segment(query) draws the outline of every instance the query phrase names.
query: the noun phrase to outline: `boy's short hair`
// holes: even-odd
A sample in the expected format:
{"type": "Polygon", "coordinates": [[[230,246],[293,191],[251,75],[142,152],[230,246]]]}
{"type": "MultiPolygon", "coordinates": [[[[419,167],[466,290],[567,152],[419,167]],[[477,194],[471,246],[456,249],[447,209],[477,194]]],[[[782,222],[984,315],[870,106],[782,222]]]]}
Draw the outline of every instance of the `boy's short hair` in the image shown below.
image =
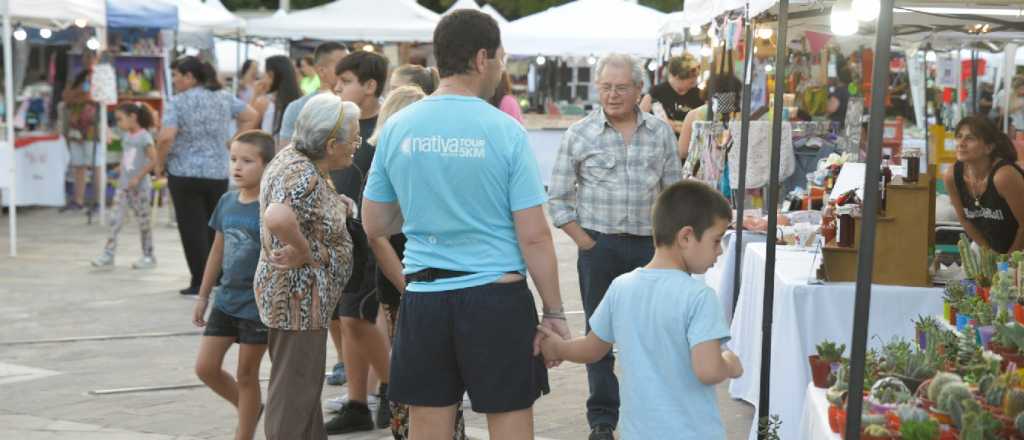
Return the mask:
{"type": "Polygon", "coordinates": [[[269,163],[275,155],[276,151],[276,143],[272,135],[264,130],[252,129],[240,133],[236,135],[232,142],[236,142],[243,143],[255,146],[259,149],[259,154],[265,165],[269,163]]]}
{"type": "Polygon", "coordinates": [[[371,79],[376,81],[375,95],[379,98],[383,92],[388,73],[388,60],[383,56],[374,52],[357,51],[342,59],[336,66],[335,71],[336,75],[341,76],[344,72],[349,71],[353,73],[357,78],[360,84],[364,84],[371,79]]]}
{"type": "Polygon", "coordinates": [[[727,200],[716,190],[702,182],[694,181],[681,181],[670,186],[661,192],[657,198],[652,213],[655,246],[671,246],[675,243],[678,232],[687,226],[692,227],[699,241],[705,231],[714,225],[717,219],[732,220],[732,210],[727,200]]]}

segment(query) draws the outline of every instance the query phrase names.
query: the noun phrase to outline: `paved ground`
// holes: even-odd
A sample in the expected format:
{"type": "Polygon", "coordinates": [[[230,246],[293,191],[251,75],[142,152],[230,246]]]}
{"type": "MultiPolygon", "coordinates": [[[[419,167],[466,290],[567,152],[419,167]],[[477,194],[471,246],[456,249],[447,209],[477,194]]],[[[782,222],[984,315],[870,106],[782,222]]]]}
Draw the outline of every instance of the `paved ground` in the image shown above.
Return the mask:
{"type": "MultiPolygon", "coordinates": [[[[99,254],[106,235],[105,227],[85,224],[84,215],[60,214],[50,209],[31,209],[19,211],[19,257],[8,258],[7,216],[0,217],[0,397],[0,439],[23,440],[48,439],[74,440],[110,439],[231,439],[235,418],[232,408],[198,383],[192,368],[198,344],[198,331],[189,323],[193,301],[175,293],[187,284],[187,272],[176,230],[167,226],[166,213],[158,215],[155,229],[158,269],[142,272],[131,270],[130,265],[139,255],[137,231],[126,225],[116,271],[94,272],[88,261],[99,254]],[[157,391],[132,391],[137,387],[168,387],[157,391]]],[[[566,365],[551,371],[552,394],[541,399],[535,408],[537,436],[549,439],[585,439],[588,431],[585,422],[586,378],[584,366],[566,365]]],[[[575,270],[575,253],[571,243],[562,233],[556,233],[562,288],[572,330],[582,332],[584,325],[575,270]]],[[[727,399],[724,385],[719,386],[720,406],[730,439],[745,439],[752,416],[751,406],[727,399]]],[[[471,437],[486,439],[485,418],[472,413],[467,417],[471,437]]],[[[332,437],[337,439],[374,440],[389,438],[388,431],[378,431],[361,435],[332,437]]],[[[344,392],[341,387],[325,386],[325,398],[344,392]]],[[[269,377],[269,361],[264,361],[262,377],[269,377]]],[[[234,366],[233,351],[225,362],[234,366]]]]}

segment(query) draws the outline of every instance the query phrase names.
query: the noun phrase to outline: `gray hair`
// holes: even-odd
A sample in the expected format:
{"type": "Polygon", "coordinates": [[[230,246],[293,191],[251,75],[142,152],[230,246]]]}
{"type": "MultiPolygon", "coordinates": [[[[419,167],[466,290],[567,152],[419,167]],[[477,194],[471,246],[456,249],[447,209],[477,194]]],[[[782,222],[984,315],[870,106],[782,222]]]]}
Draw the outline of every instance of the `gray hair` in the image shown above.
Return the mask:
{"type": "Polygon", "coordinates": [[[295,126],[295,135],[293,139],[293,146],[313,160],[323,159],[326,154],[326,143],[339,118],[339,112],[344,112],[343,119],[334,138],[340,140],[347,139],[351,133],[349,133],[352,122],[358,122],[360,115],[359,107],[354,103],[340,100],[341,98],[331,93],[321,93],[310,99],[304,106],[297,119],[295,126]]]}
{"type": "Polygon", "coordinates": [[[631,56],[626,54],[612,53],[602,58],[598,63],[596,69],[596,74],[595,78],[600,79],[605,68],[609,66],[623,67],[631,70],[632,75],[632,79],[635,85],[639,87],[643,87],[645,74],[641,65],[631,56]]]}

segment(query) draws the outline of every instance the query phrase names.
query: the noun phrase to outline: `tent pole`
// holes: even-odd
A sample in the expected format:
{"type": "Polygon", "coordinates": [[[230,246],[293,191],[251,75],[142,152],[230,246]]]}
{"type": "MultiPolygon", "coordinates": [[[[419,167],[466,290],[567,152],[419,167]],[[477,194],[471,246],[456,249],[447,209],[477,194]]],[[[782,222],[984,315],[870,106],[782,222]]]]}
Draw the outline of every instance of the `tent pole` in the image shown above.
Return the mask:
{"type": "Polygon", "coordinates": [[[237,30],[236,51],[236,70],[233,76],[233,82],[232,87],[234,96],[238,96],[239,80],[240,80],[239,76],[242,74],[241,69],[242,33],[241,27],[237,30]]]}
{"type": "MultiPolygon", "coordinates": [[[[1013,92],[1012,85],[1012,79],[1015,71],[1016,59],[1016,53],[1019,46],[1014,43],[1009,43],[1004,48],[1004,57],[1005,63],[1003,87],[1004,101],[1001,108],[1006,109],[1010,108],[1011,97],[1013,92]]],[[[1009,111],[1003,111],[1003,123],[1004,131],[1008,134],[1010,133],[1009,120],[1009,111]]],[[[1024,120],[1017,124],[1024,126],[1024,120]]]]}
{"type": "Polygon", "coordinates": [[[3,19],[3,35],[4,79],[5,130],[5,136],[10,151],[9,164],[10,168],[9,172],[10,180],[8,189],[9,199],[9,252],[11,257],[17,257],[17,211],[16,200],[17,172],[15,148],[14,119],[14,98],[12,53],[13,47],[11,43],[12,33],[10,15],[10,3],[6,2],[7,8],[4,12],[3,19]]]}
{"type": "MultiPolygon", "coordinates": [[[[775,83],[772,126],[772,146],[770,158],[770,176],[768,184],[768,196],[765,204],[768,214],[767,237],[762,318],[762,345],[760,371],[760,383],[758,413],[758,422],[766,421],[770,414],[770,385],[772,332],[774,300],[775,269],[776,265],[777,219],[779,200],[779,177],[783,106],[788,39],[788,0],[779,0],[778,31],[775,70],[775,83]]],[[[763,440],[764,436],[759,428],[758,439],[763,440]]],[[[782,421],[786,423],[795,423],[795,421],[782,421]]]]}
{"type": "MultiPolygon", "coordinates": [[[[107,167],[108,161],[107,157],[108,149],[108,106],[104,103],[99,103],[100,122],[99,133],[99,144],[95,147],[102,150],[102,154],[98,156],[104,159],[100,167],[100,175],[98,176],[99,188],[97,199],[98,209],[100,224],[106,224],[107,186],[107,167]]],[[[96,36],[101,44],[100,52],[107,50],[107,36],[105,28],[96,28],[96,36]]],[[[97,57],[98,63],[101,58],[97,57]]],[[[97,180],[95,175],[93,181],[97,180]]],[[[113,60],[109,61],[113,64],[113,60]]]]}
{"type": "Polygon", "coordinates": [[[971,114],[973,115],[979,113],[978,102],[978,65],[977,67],[978,59],[978,52],[976,49],[972,49],[971,54],[971,95],[972,93],[971,114]]]}
{"type": "MultiPolygon", "coordinates": [[[[850,390],[859,390],[863,390],[865,370],[865,360],[868,332],[877,221],[880,204],[879,198],[881,150],[884,122],[885,102],[883,98],[887,82],[877,80],[872,83],[872,96],[876,97],[871,104],[865,179],[863,188],[864,202],[862,215],[863,223],[859,245],[855,302],[850,360],[850,390]]],[[[873,78],[883,78],[889,68],[891,38],[894,0],[882,0],[876,29],[875,58],[873,69],[873,78]]],[[[859,438],[860,434],[863,398],[852,398],[848,400],[847,415],[846,438],[859,438]]],[[[855,395],[860,397],[859,391],[855,395]]]]}
{"type": "Polygon", "coordinates": [[[926,48],[922,53],[922,61],[924,80],[924,106],[923,110],[924,116],[924,140],[925,147],[923,152],[924,158],[923,164],[929,164],[929,152],[930,148],[929,143],[928,103],[927,95],[928,91],[928,74],[927,55],[928,51],[926,48]]]}
{"type": "Polygon", "coordinates": [[[742,274],[743,228],[743,221],[745,208],[746,180],[748,157],[751,105],[751,88],[753,48],[753,23],[749,15],[749,2],[747,5],[745,42],[744,73],[741,109],[740,160],[738,182],[738,192],[739,196],[736,200],[735,228],[736,232],[734,239],[735,245],[735,254],[732,309],[729,313],[730,321],[739,300],[742,274]]]}

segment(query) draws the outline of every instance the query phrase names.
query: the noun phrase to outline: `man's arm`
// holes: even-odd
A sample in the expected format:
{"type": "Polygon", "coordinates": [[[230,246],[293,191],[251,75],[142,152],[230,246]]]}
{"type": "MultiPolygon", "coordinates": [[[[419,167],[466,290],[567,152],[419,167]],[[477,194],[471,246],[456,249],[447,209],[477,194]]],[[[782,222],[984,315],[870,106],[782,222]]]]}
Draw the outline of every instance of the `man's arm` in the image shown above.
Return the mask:
{"type": "Polygon", "coordinates": [[[252,107],[247,105],[237,116],[236,119],[239,131],[243,131],[252,129],[259,128],[259,122],[260,115],[252,107]]]}
{"type": "Polygon", "coordinates": [[[403,265],[397,253],[391,244],[388,238],[382,237],[378,237],[369,239],[369,244],[377,263],[378,267],[387,279],[399,292],[404,293],[406,286],[403,271],[403,265]]]}
{"type": "Polygon", "coordinates": [[[576,209],[576,196],[577,176],[573,156],[573,143],[576,136],[568,130],[563,136],[553,169],[549,189],[549,205],[548,209],[553,223],[564,231],[576,244],[580,248],[586,250],[592,248],[595,244],[594,240],[579,226],[576,209]]]}
{"type": "Polygon", "coordinates": [[[559,361],[566,360],[574,363],[587,364],[596,362],[604,357],[612,347],[610,343],[603,341],[592,331],[583,337],[565,340],[547,328],[539,326],[538,331],[544,338],[541,343],[542,347],[542,352],[546,361],[559,361]]]}
{"type": "MultiPolygon", "coordinates": [[[[565,317],[559,288],[557,262],[551,232],[540,205],[513,212],[518,243],[531,277],[539,292],[542,302],[543,316],[540,326],[551,330],[563,339],[571,337],[565,317]]],[[[544,337],[542,332],[537,332],[534,342],[534,354],[539,355],[541,350],[540,343],[544,337]]],[[[558,366],[558,360],[547,359],[547,367],[558,366]]]]}
{"type": "Polygon", "coordinates": [[[404,222],[398,203],[383,203],[374,201],[364,197],[363,202],[363,212],[362,217],[363,227],[368,239],[372,241],[376,238],[384,238],[385,240],[392,235],[401,233],[401,229],[404,222]]]}

